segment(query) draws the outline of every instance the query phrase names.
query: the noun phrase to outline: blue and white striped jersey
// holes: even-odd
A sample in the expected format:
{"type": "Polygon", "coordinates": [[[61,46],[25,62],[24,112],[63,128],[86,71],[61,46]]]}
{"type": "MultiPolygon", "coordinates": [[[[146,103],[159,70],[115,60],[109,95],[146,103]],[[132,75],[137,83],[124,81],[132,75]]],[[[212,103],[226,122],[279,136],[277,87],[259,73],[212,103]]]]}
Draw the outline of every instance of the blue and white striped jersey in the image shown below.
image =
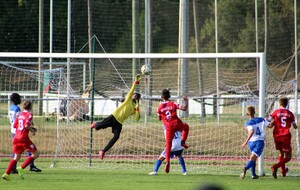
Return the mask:
{"type": "Polygon", "coordinates": [[[10,122],[11,126],[11,133],[15,134],[16,133],[16,129],[14,127],[13,129],[13,124],[16,118],[17,118],[21,111],[20,107],[14,104],[11,104],[8,115],[9,117],[10,122]]]}
{"type": "Polygon", "coordinates": [[[249,131],[253,129],[254,131],[254,133],[250,139],[249,142],[251,142],[259,140],[265,140],[266,135],[265,132],[264,128],[270,123],[263,118],[259,117],[256,117],[249,120],[245,123],[245,126],[247,129],[249,131]]]}

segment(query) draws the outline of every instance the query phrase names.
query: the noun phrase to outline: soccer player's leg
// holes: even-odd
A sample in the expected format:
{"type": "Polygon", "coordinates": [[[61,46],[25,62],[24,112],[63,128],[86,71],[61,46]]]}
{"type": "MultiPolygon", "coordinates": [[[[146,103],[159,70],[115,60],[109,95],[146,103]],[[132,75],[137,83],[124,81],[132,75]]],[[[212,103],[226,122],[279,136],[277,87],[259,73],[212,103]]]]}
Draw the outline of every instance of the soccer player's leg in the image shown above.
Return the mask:
{"type": "Polygon", "coordinates": [[[181,144],[185,149],[189,148],[187,144],[184,142],[187,140],[189,132],[189,125],[184,122],[181,122],[179,126],[180,127],[180,131],[182,131],[182,139],[181,144]]]}
{"type": "Polygon", "coordinates": [[[170,152],[171,154],[172,141],[174,137],[174,131],[168,127],[166,125],[166,145],[165,149],[166,153],[166,161],[165,172],[168,173],[169,173],[170,169],[170,152]]]}
{"type": "Polygon", "coordinates": [[[165,149],[161,154],[160,156],[156,161],[152,172],[149,173],[149,175],[157,175],[157,173],[162,163],[165,159],[165,149]]]}
{"type": "Polygon", "coordinates": [[[111,115],[105,118],[100,122],[95,122],[90,125],[90,128],[93,128],[97,130],[104,129],[108,127],[111,127],[116,121],[116,119],[112,116],[114,115],[111,115]]]}
{"type": "MultiPolygon", "coordinates": [[[[33,160],[30,164],[30,167],[29,171],[36,172],[41,172],[42,170],[36,167],[34,163],[34,162],[33,160]]],[[[31,156],[31,153],[29,152],[26,153],[28,154],[26,155],[31,156]]]]}
{"type": "MultiPolygon", "coordinates": [[[[6,170],[6,171],[2,176],[3,179],[7,181],[10,181],[10,175],[9,175],[16,167],[17,161],[15,159],[11,159],[6,170]]],[[[17,155],[13,156],[16,157],[16,156],[17,155]]]]}
{"type": "Polygon", "coordinates": [[[30,141],[27,141],[26,144],[25,149],[26,147],[26,151],[31,153],[31,155],[27,157],[23,163],[22,162],[21,168],[23,169],[25,168],[32,163],[35,159],[39,157],[39,151],[37,151],[37,149],[35,145],[30,141]]]}
{"type": "Polygon", "coordinates": [[[181,156],[177,158],[179,159],[178,160],[180,164],[182,169],[183,175],[187,175],[187,172],[185,162],[183,157],[181,156]]]}
{"type": "Polygon", "coordinates": [[[288,172],[288,168],[286,168],[286,163],[287,163],[291,160],[292,156],[291,138],[291,136],[288,135],[285,139],[284,137],[283,147],[282,145],[283,153],[281,158],[281,162],[283,162],[283,163],[280,168],[281,172],[283,177],[285,177],[288,172]]]}
{"type": "Polygon", "coordinates": [[[104,149],[99,151],[99,155],[100,159],[103,159],[105,155],[106,152],[116,143],[120,136],[120,134],[122,130],[122,126],[120,125],[116,126],[113,126],[112,128],[112,132],[114,135],[112,138],[105,147],[104,149]]]}

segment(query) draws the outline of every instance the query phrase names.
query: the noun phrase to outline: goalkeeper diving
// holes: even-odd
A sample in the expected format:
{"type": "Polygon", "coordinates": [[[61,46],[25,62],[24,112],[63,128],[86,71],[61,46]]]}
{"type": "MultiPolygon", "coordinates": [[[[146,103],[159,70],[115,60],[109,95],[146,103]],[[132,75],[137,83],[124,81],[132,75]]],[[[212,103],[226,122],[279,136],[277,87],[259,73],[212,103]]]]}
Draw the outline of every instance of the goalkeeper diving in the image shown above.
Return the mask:
{"type": "Polygon", "coordinates": [[[104,119],[100,122],[94,122],[90,127],[90,128],[98,130],[103,129],[110,127],[112,128],[113,137],[111,139],[108,143],[103,149],[99,151],[99,155],[100,159],[104,158],[105,154],[116,142],[119,138],[122,130],[122,126],[126,119],[132,115],[134,115],[135,120],[138,121],[140,118],[139,105],[139,101],[141,97],[140,93],[135,92],[136,87],[141,79],[141,75],[136,75],[135,80],[130,90],[126,96],[125,100],[119,107],[115,109],[111,115],[104,119]]]}

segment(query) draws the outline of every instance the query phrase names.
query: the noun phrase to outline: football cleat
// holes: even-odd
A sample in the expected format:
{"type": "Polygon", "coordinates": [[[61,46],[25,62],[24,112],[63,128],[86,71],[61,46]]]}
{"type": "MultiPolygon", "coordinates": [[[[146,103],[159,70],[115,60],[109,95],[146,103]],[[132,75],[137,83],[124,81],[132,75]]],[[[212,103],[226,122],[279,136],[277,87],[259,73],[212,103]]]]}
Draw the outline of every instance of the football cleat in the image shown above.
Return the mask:
{"type": "Polygon", "coordinates": [[[34,166],[30,168],[29,171],[36,172],[41,172],[43,171],[35,166],[34,166]]]}
{"type": "Polygon", "coordinates": [[[241,174],[240,175],[240,179],[244,179],[246,174],[246,170],[247,169],[243,168],[241,174]]]}
{"type": "Polygon", "coordinates": [[[287,168],[285,168],[285,171],[281,171],[283,177],[286,177],[287,172],[288,174],[289,169],[287,168]]]}
{"type": "Polygon", "coordinates": [[[153,171],[154,172],[151,172],[147,175],[157,175],[157,172],[153,171]]]}
{"type": "Polygon", "coordinates": [[[274,166],[276,165],[274,165],[271,167],[272,175],[276,180],[277,178],[277,169],[279,169],[274,166]]]}
{"type": "Polygon", "coordinates": [[[99,150],[99,155],[100,159],[103,159],[105,155],[105,153],[102,149],[100,152],[99,150]]]}
{"type": "Polygon", "coordinates": [[[9,175],[5,173],[2,175],[2,178],[7,181],[10,181],[10,175],[9,175]]]}
{"type": "Polygon", "coordinates": [[[18,173],[22,180],[23,179],[24,181],[24,170],[20,165],[18,168],[17,166],[18,173]]]}
{"type": "Polygon", "coordinates": [[[187,175],[187,172],[184,172],[183,174],[184,176],[187,175]]]}
{"type": "Polygon", "coordinates": [[[12,170],[11,174],[18,174],[18,173],[17,169],[13,169],[15,170],[12,170]]]}
{"type": "Polygon", "coordinates": [[[253,176],[252,175],[252,179],[259,179],[259,176],[257,175],[253,176]]]}
{"type": "Polygon", "coordinates": [[[91,124],[90,127],[92,129],[96,127],[96,122],[95,122],[91,124]]]}
{"type": "Polygon", "coordinates": [[[165,171],[167,173],[169,173],[170,169],[170,163],[168,162],[166,162],[165,171]]]}

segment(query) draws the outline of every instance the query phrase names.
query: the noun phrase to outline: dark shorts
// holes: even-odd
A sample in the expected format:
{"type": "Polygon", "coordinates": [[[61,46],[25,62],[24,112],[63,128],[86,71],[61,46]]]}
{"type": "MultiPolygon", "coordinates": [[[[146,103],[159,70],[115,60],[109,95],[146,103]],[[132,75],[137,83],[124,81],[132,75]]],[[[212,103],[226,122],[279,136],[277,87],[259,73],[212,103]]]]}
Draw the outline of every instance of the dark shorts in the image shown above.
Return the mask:
{"type": "Polygon", "coordinates": [[[101,122],[97,123],[96,128],[95,126],[96,130],[108,128],[106,127],[112,127],[112,133],[121,133],[122,128],[122,124],[121,124],[117,121],[113,115],[109,115],[109,116],[102,120],[101,122]]]}
{"type": "MultiPolygon", "coordinates": [[[[183,148],[182,150],[172,151],[171,150],[170,157],[171,158],[180,157],[182,155],[183,151],[183,148]]],[[[164,149],[161,154],[162,157],[166,157],[166,153],[164,149]]]]}

